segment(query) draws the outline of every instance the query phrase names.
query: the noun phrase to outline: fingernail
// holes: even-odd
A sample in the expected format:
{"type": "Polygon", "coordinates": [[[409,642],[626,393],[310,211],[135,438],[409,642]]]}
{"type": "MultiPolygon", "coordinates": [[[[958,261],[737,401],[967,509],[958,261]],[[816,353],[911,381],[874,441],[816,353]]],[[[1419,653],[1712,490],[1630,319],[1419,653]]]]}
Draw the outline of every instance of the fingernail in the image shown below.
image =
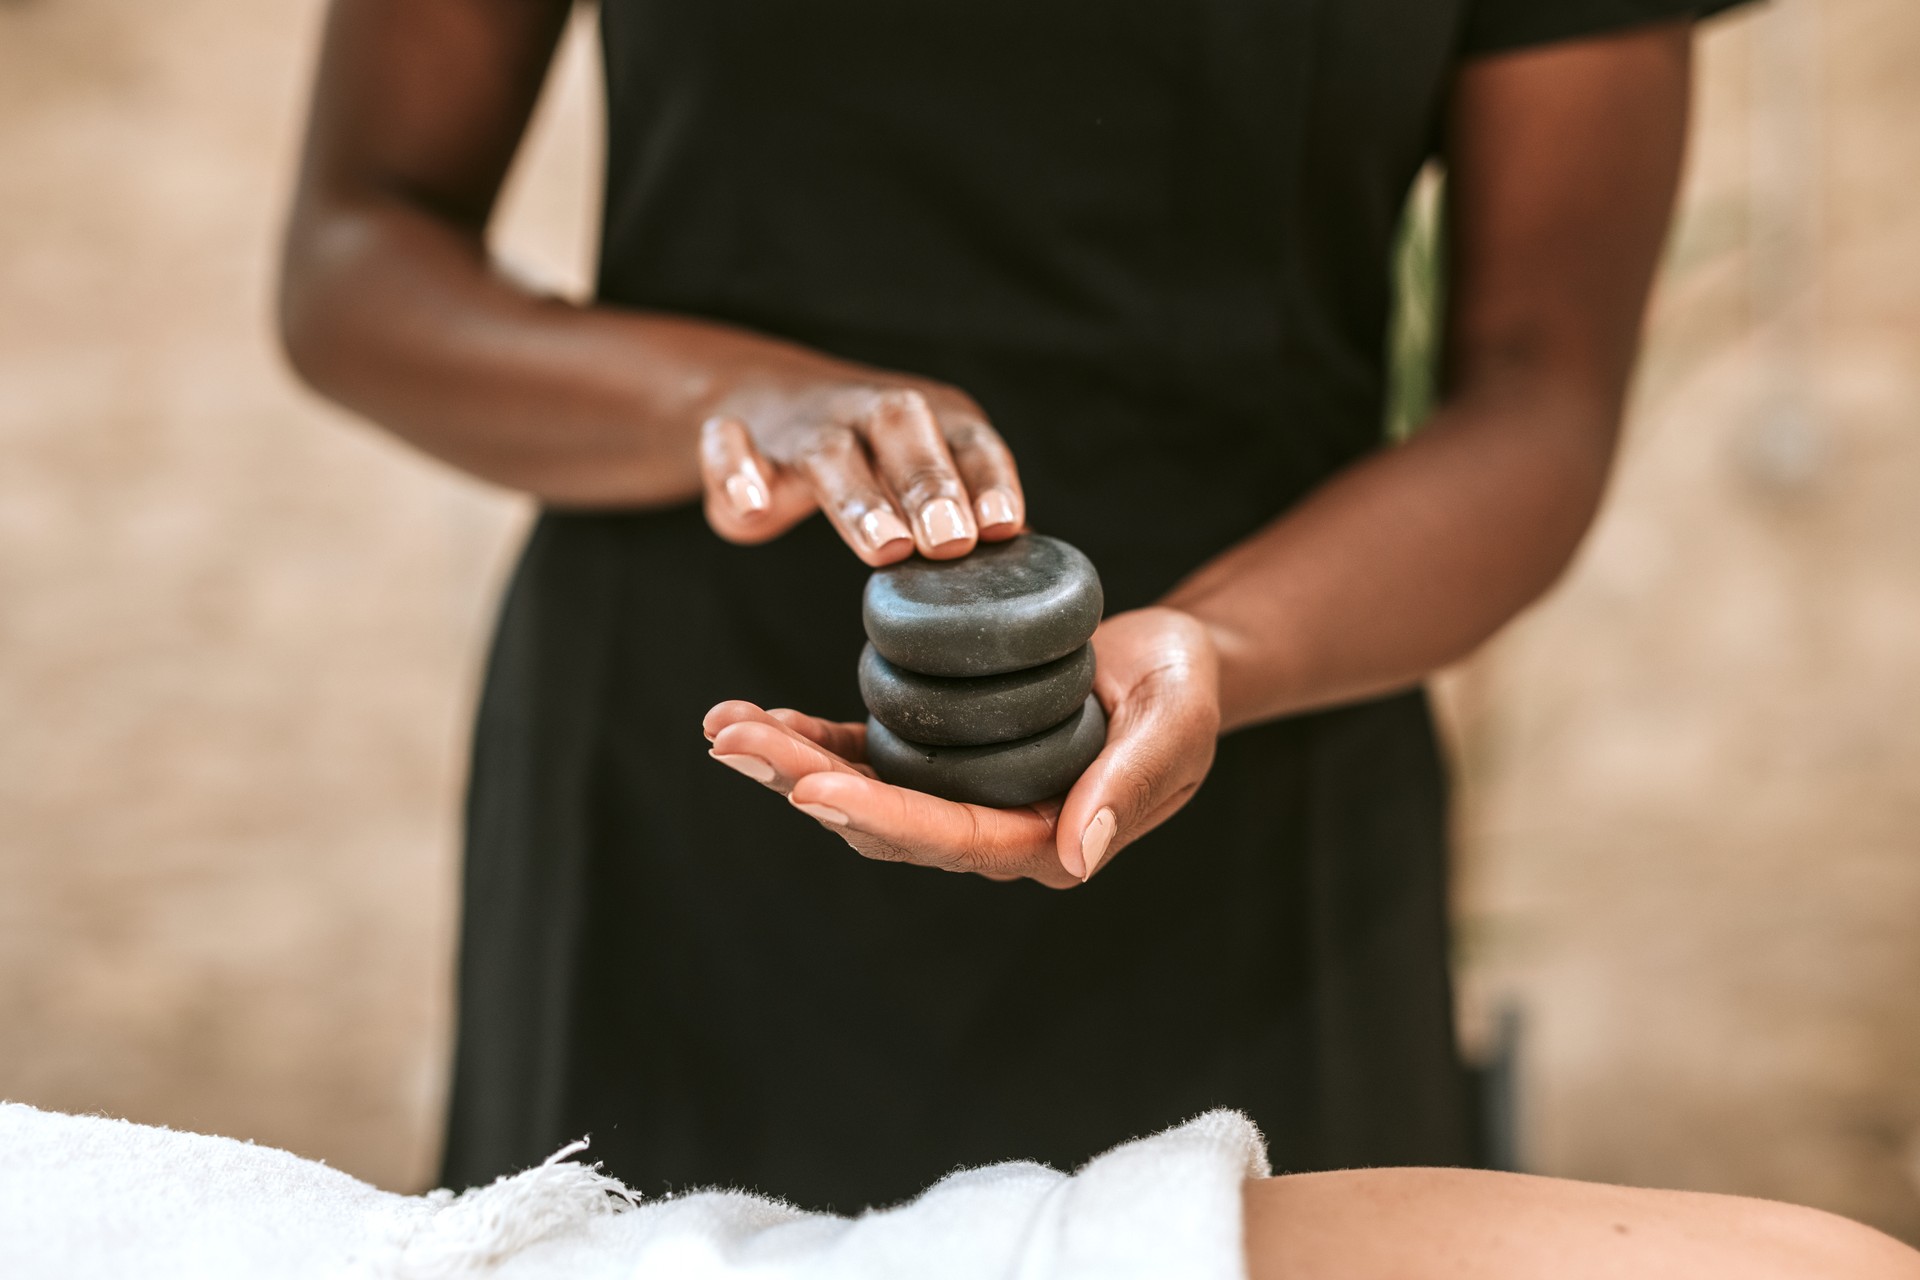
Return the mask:
{"type": "Polygon", "coordinates": [[[1117,817],[1110,807],[1102,807],[1088,824],[1081,838],[1081,849],[1085,871],[1083,879],[1090,878],[1107,851],[1117,826],[1117,817]]]}
{"type": "Polygon", "coordinates": [[[905,522],[890,509],[882,507],[867,511],[858,521],[859,529],[871,548],[877,551],[896,541],[911,540],[911,532],[905,522]]]}
{"type": "Polygon", "coordinates": [[[976,500],[975,506],[981,527],[990,527],[1015,523],[1016,509],[1011,493],[1003,487],[994,486],[981,493],[976,500]]]}
{"type": "Polygon", "coordinates": [[[777,776],[773,766],[761,758],[745,754],[724,754],[709,752],[711,758],[734,770],[763,784],[771,784],[777,776]]]}
{"type": "Polygon", "coordinates": [[[792,802],[795,808],[823,823],[836,826],[847,826],[850,822],[848,815],[837,809],[823,804],[799,802],[792,802]]]}
{"type": "Polygon", "coordinates": [[[957,502],[950,498],[941,498],[928,503],[919,515],[928,546],[937,547],[963,539],[969,535],[964,512],[957,502]]]}
{"type": "Polygon", "coordinates": [[[770,504],[766,484],[757,467],[750,461],[745,461],[740,468],[725,481],[725,491],[737,514],[744,516],[766,511],[770,504]]]}

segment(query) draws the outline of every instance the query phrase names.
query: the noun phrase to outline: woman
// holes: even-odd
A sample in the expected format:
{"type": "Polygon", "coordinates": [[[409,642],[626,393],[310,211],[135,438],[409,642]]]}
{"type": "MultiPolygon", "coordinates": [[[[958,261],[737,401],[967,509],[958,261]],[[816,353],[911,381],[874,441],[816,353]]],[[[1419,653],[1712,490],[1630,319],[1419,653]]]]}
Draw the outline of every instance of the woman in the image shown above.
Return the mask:
{"type": "Polygon", "coordinates": [[[1470,1161],[1469,1101],[1452,1042],[1446,961],[1443,781],[1419,680],[1474,647],[1551,584],[1592,518],[1608,468],[1645,299],[1680,168],[1695,0],[1139,0],[1134,3],[603,0],[609,163],[596,305],[533,296],[488,266],[486,221],[568,11],[566,0],[334,0],[287,255],[282,326],[292,361],[314,385],[432,454],[546,504],[505,605],[481,709],[471,784],[458,1046],[444,1178],[481,1182],[588,1130],[611,1171],[641,1188],[746,1183],[843,1210],[900,1196],[955,1166],[1021,1155],[1074,1166],[1118,1132],[1147,1132],[1217,1104],[1250,1111],[1283,1169],[1470,1161]],[[953,805],[885,786],[857,770],[858,591],[868,567],[1010,537],[1029,523],[1081,546],[1103,572],[1110,614],[1095,640],[1110,742],[1063,803],[1008,813],[953,805]],[[1444,400],[1411,444],[1380,447],[1388,246],[1408,182],[1438,148],[1450,169],[1451,287],[1444,400]],[[755,795],[688,749],[701,713],[714,757],[778,794],[755,795]]]}

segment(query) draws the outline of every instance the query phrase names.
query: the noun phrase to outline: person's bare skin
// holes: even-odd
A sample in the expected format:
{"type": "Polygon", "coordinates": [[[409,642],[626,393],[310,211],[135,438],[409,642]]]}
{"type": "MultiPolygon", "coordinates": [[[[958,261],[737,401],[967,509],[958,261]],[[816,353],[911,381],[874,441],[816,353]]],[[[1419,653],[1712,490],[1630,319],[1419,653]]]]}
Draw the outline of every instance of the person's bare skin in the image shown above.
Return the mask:
{"type": "Polygon", "coordinates": [[[1858,1223],[1813,1209],[1733,1196],[1626,1188],[1520,1175],[1453,1169],[1372,1169],[1249,1180],[1243,1192],[1249,1280],[1707,1280],[1920,1280],[1920,1253],[1858,1223]]]}

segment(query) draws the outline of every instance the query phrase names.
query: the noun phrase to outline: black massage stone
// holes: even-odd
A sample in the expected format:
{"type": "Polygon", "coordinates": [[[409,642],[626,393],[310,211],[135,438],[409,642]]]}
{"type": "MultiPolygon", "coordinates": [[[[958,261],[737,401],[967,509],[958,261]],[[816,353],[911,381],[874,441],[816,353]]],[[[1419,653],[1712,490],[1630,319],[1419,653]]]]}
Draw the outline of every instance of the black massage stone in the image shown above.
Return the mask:
{"type": "Polygon", "coordinates": [[[897,735],[914,743],[944,746],[965,746],[1003,742],[1032,735],[1061,722],[1081,705],[1091,690],[1096,665],[1090,643],[1055,661],[1019,671],[971,679],[921,675],[889,664],[870,644],[863,649],[859,665],[859,683],[863,701],[873,716],[897,735]]]}
{"type": "Polygon", "coordinates": [[[908,560],[872,573],[862,601],[865,629],[875,649],[895,666],[926,675],[956,677],[988,676],[1032,667],[1064,657],[1087,642],[1100,620],[1104,600],[1098,576],[1087,556],[1068,544],[1042,535],[1026,534],[1002,543],[981,543],[970,555],[951,561],[908,560]]]}
{"type": "Polygon", "coordinates": [[[1107,721],[1100,703],[1091,694],[1067,720],[1044,732],[1013,741],[990,745],[945,747],[906,741],[871,717],[867,724],[867,760],[883,781],[953,800],[1000,808],[1020,807],[1063,793],[1077,780],[1105,744],[1107,721]]]}

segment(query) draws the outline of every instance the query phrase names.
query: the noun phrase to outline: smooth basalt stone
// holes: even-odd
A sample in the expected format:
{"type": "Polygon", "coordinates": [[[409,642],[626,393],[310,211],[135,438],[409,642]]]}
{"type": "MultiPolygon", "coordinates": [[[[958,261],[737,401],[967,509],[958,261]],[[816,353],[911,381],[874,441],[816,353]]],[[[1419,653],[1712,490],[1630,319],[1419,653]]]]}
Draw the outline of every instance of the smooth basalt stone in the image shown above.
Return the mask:
{"type": "Polygon", "coordinates": [[[862,599],[865,628],[876,651],[895,666],[926,675],[954,677],[988,676],[1032,667],[1064,657],[1087,642],[1100,620],[1104,600],[1097,572],[1084,553],[1057,539],[1028,533],[1002,543],[982,544],[967,556],[947,562],[914,558],[873,572],[862,599]]]}
{"type": "Polygon", "coordinates": [[[859,685],[866,707],[877,720],[902,738],[921,744],[949,746],[999,743],[1033,735],[1061,722],[1086,700],[1096,672],[1092,646],[1088,644],[1053,662],[1019,671],[970,679],[922,675],[890,664],[869,644],[862,651],[859,666],[859,685]]]}
{"type": "Polygon", "coordinates": [[[1105,743],[1107,721],[1099,700],[1089,694],[1079,710],[1053,729],[1011,742],[990,745],[942,747],[903,740],[875,718],[867,722],[867,760],[883,781],[953,800],[1001,808],[1030,804],[1065,792],[1095,758],[1105,743]]]}

